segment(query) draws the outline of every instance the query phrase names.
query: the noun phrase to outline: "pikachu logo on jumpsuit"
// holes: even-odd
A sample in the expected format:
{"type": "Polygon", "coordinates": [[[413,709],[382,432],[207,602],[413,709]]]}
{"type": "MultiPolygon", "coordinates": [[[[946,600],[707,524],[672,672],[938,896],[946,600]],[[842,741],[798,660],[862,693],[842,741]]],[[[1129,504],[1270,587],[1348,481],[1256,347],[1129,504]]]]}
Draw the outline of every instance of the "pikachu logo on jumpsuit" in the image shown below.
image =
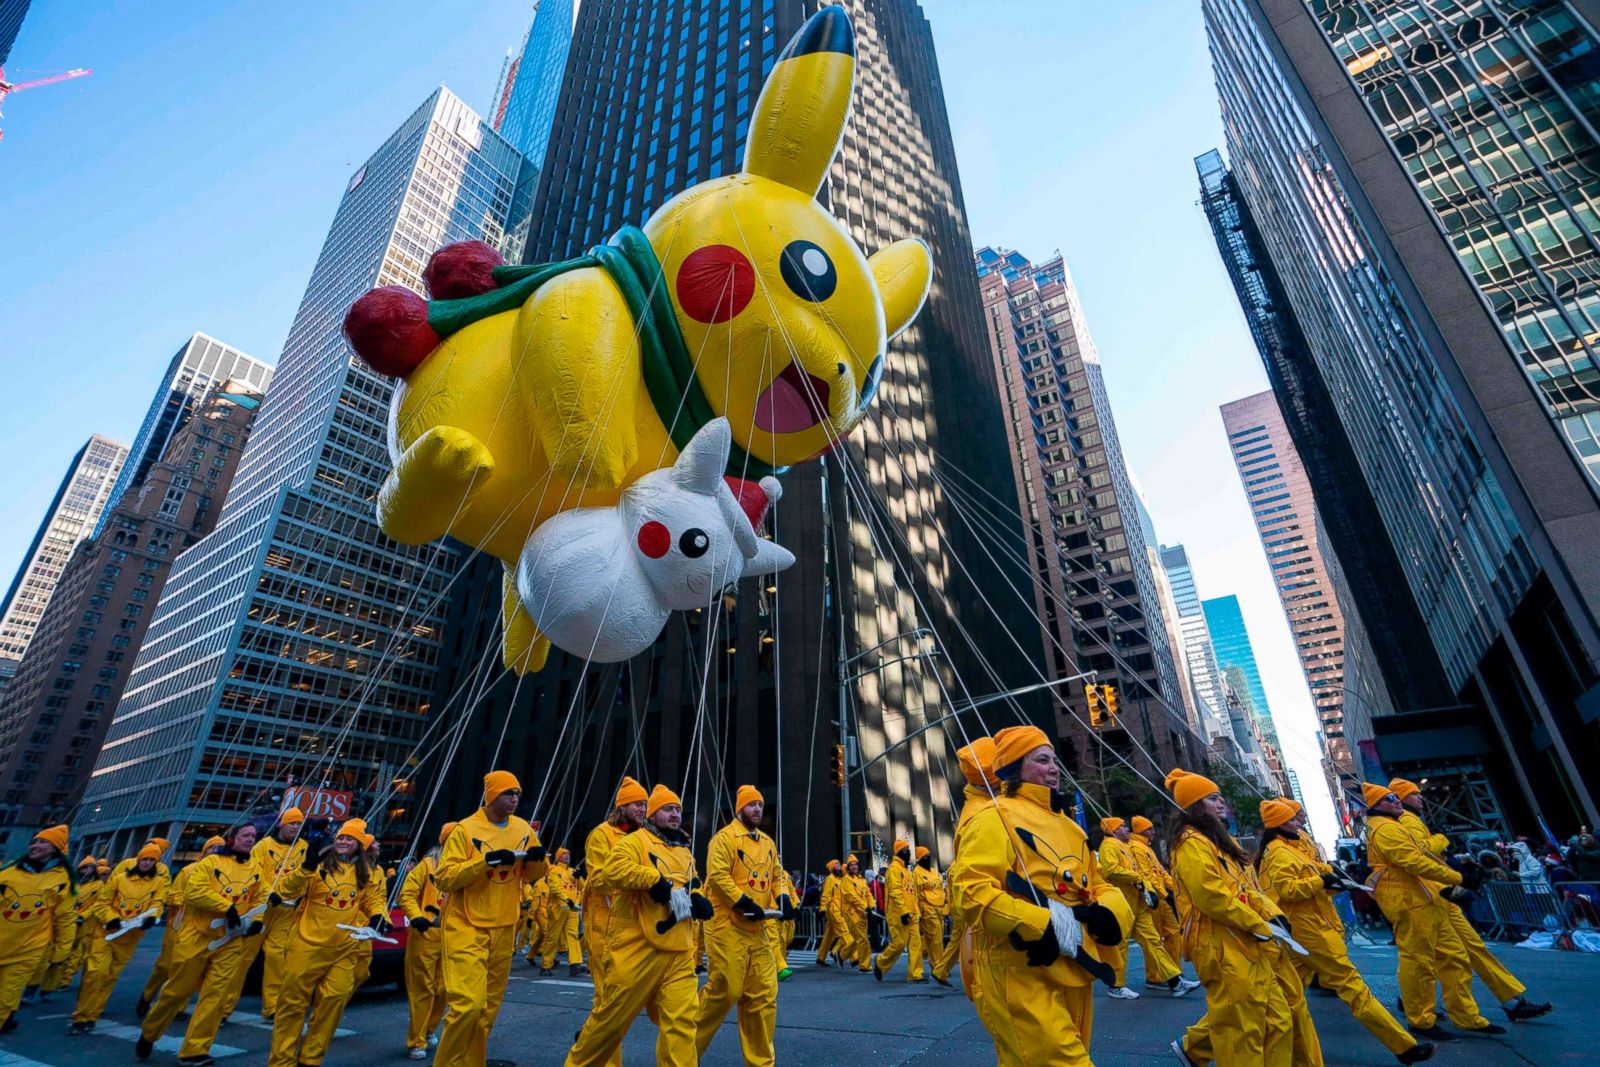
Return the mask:
{"type": "MultiPolygon", "coordinates": [[[[512,880],[517,875],[517,868],[515,864],[498,867],[487,867],[487,879],[492,883],[504,883],[512,880]]],[[[478,839],[472,839],[473,845],[481,855],[487,851],[485,842],[478,839]]],[[[525,835],[514,851],[522,851],[527,849],[530,839],[525,835]]]]}
{"type": "Polygon", "coordinates": [[[928,248],[917,239],[895,241],[867,257],[847,230],[815,199],[842,140],[850,110],[855,64],[854,32],[843,8],[833,4],[811,17],[779,55],[751,116],[742,169],[677,193],[639,228],[626,227],[584,256],[554,264],[509,266],[481,241],[453,245],[436,252],[424,274],[431,302],[400,286],[372,290],[353,304],[343,326],[356,354],[376,372],[395,378],[387,440],[394,468],[378,494],[377,514],[384,533],[405,544],[421,544],[450,535],[503,561],[504,663],[519,674],[541,669],[551,645],[518,600],[514,574],[525,543],[540,523],[563,510],[615,506],[624,487],[672,463],[697,431],[725,416],[734,436],[727,468],[729,478],[760,479],[827,452],[859,424],[879,387],[891,340],[911,323],[926,297],[934,268],[928,248]]]}
{"type": "MultiPolygon", "coordinates": [[[[1082,902],[1089,885],[1088,867],[1090,863],[1086,854],[1062,854],[1050,842],[1041,840],[1028,829],[1019,826],[1012,829],[1015,836],[1049,867],[1050,886],[1056,896],[1066,903],[1082,902]]],[[[1034,864],[1025,863],[1027,877],[1032,881],[1037,868],[1034,864]]]]}
{"type": "Polygon", "coordinates": [[[219,892],[233,904],[245,898],[260,880],[260,874],[252,865],[249,869],[249,874],[237,879],[228,877],[220,866],[213,866],[211,870],[219,892]]]}
{"type": "Polygon", "coordinates": [[[327,872],[321,872],[319,876],[323,884],[323,898],[321,903],[330,908],[341,911],[349,910],[354,907],[359,891],[359,886],[354,882],[347,884],[329,882],[327,872]]]}
{"type": "Polygon", "coordinates": [[[771,869],[770,862],[754,861],[741,849],[735,849],[736,855],[739,862],[739,880],[743,881],[746,887],[764,893],[771,884],[771,869]]]}
{"type": "Polygon", "coordinates": [[[0,921],[16,923],[26,922],[43,910],[53,905],[61,894],[56,890],[43,894],[29,892],[20,894],[10,885],[0,882],[0,921]]]}

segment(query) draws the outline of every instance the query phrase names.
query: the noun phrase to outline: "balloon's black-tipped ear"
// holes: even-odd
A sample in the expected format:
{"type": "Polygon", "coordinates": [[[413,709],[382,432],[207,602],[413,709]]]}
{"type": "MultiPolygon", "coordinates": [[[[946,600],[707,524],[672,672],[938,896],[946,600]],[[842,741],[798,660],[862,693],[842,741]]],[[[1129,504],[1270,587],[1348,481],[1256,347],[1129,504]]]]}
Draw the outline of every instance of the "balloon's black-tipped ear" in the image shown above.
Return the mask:
{"type": "Polygon", "coordinates": [[[849,17],[840,5],[829,5],[808,19],[781,53],[764,86],[752,117],[744,165],[744,172],[761,176],[813,195],[817,192],[837,151],[849,113],[855,62],[855,42],[849,17]]]}

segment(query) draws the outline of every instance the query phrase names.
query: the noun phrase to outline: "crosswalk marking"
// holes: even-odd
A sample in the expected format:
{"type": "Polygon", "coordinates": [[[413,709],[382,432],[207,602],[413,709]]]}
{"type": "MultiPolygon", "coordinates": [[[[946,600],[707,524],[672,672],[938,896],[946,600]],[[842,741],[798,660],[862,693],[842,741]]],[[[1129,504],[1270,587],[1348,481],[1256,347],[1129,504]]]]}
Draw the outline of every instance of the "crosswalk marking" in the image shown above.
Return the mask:
{"type": "MultiPolygon", "coordinates": [[[[252,1016],[233,1016],[227,1021],[227,1026],[243,1026],[270,1032],[274,1029],[274,1024],[258,1017],[252,1016]]],[[[334,1032],[332,1036],[336,1038],[352,1036],[359,1032],[339,1026],[334,1032]]]]}
{"type": "MultiPolygon", "coordinates": [[[[107,1036],[129,1041],[137,1041],[141,1035],[141,1030],[137,1027],[120,1024],[100,1025],[91,1033],[95,1036],[107,1036]]],[[[160,1051],[177,1053],[182,1045],[181,1037],[163,1036],[154,1042],[154,1048],[160,1051]]],[[[242,1054],[247,1050],[223,1044],[213,1044],[209,1054],[218,1059],[242,1054]]]]}

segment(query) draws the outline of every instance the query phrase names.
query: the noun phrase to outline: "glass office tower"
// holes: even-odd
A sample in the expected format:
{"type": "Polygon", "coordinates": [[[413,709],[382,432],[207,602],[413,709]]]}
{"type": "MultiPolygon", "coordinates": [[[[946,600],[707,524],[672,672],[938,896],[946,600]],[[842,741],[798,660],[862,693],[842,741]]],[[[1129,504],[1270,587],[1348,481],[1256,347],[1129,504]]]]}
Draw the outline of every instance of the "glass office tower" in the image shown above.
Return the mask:
{"type": "Polygon", "coordinates": [[[402,778],[428,728],[447,579],[460,563],[456,549],[445,544],[410,547],[391,542],[377,529],[372,500],[390,467],[385,439],[391,385],[354,359],[339,329],[349,303],[373,286],[402,285],[421,291],[420,275],[430,253],[445,243],[468,238],[502,241],[522,164],[519,154],[448,90],[440,88],[352,173],[279,359],[277,377],[252,434],[215,530],[179,558],[164,590],[84,798],[74,831],[117,855],[155,831],[173,840],[181,852],[247,811],[267,807],[288,780],[336,789],[386,836],[406,830],[402,803],[391,819],[370,811],[402,778]]]}

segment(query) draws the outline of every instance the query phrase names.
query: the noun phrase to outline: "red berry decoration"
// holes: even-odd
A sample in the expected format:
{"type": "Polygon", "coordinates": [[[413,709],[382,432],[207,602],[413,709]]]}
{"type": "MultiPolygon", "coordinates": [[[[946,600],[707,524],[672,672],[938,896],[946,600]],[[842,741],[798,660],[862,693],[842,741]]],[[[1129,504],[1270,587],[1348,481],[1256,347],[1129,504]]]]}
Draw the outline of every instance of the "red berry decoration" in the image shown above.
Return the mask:
{"type": "Polygon", "coordinates": [[[495,267],[503,265],[504,261],[498,250],[483,241],[474,240],[454,243],[437,250],[430,258],[421,276],[431,299],[456,299],[478,295],[497,288],[492,272],[495,267]]]}
{"type": "Polygon", "coordinates": [[[356,353],[373,371],[388,377],[404,377],[419,366],[440,343],[440,339],[428,323],[428,304],[422,297],[408,289],[398,286],[387,286],[369,291],[355,302],[345,316],[343,331],[356,353]]]}

